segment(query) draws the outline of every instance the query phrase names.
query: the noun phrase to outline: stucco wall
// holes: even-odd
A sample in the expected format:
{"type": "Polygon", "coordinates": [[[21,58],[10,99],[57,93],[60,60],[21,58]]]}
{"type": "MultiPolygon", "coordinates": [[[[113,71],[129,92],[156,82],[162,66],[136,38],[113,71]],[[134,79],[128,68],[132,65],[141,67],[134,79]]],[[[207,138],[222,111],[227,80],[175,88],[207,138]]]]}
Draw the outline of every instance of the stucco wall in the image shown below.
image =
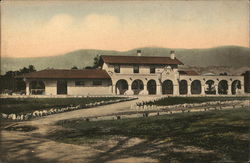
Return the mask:
{"type": "MultiPolygon", "coordinates": [[[[93,80],[98,80],[96,79],[91,80],[89,79],[78,80],[79,81],[84,81],[84,86],[76,86],[75,83],[77,80],[67,80],[67,94],[70,95],[108,95],[112,94],[112,87],[111,82],[110,80],[100,79],[102,81],[102,85],[97,86],[93,85],[93,80]]],[[[57,95],[57,80],[41,79],[41,81],[43,81],[45,85],[45,95],[57,95]]],[[[26,89],[28,95],[29,93],[29,83],[35,80],[27,80],[26,83],[27,88],[26,89]]]]}
{"type": "Polygon", "coordinates": [[[76,86],[75,84],[75,80],[72,80],[68,81],[68,95],[105,95],[103,94],[108,95],[112,94],[112,90],[111,81],[107,80],[99,79],[102,81],[102,85],[98,86],[91,85],[93,80],[83,80],[84,82],[84,86],[76,86]]]}
{"type": "Polygon", "coordinates": [[[57,93],[57,82],[56,80],[46,79],[26,79],[26,93],[27,95],[31,94],[30,90],[30,86],[29,84],[33,81],[41,81],[43,82],[45,86],[45,90],[44,94],[47,95],[56,95],[57,93]]]}
{"type": "Polygon", "coordinates": [[[46,80],[44,81],[45,85],[45,95],[56,95],[57,93],[57,81],[55,80],[46,80]]]}
{"type": "MultiPolygon", "coordinates": [[[[120,65],[120,73],[115,73],[116,74],[134,74],[133,71],[133,66],[131,65],[120,65]]],[[[142,74],[150,74],[150,66],[148,65],[140,65],[139,68],[139,73],[142,74]]],[[[110,72],[114,73],[114,66],[115,65],[109,65],[111,64],[104,63],[102,68],[108,72],[110,71],[110,72]]],[[[156,73],[162,73],[164,69],[164,66],[158,65],[160,66],[155,66],[156,69],[155,70],[156,73]]]]}
{"type": "MultiPolygon", "coordinates": [[[[190,95],[191,89],[191,83],[195,80],[199,80],[201,83],[201,95],[205,95],[206,85],[206,81],[210,80],[214,80],[215,89],[218,90],[218,83],[222,80],[226,80],[228,83],[228,94],[231,94],[232,83],[236,80],[239,80],[241,84],[241,90],[236,94],[242,94],[244,86],[244,76],[206,76],[202,75],[193,76],[183,75],[179,75],[178,69],[164,66],[156,66],[156,70],[155,73],[150,74],[150,66],[144,65],[139,66],[139,73],[133,73],[133,65],[120,65],[120,73],[114,73],[114,66],[104,63],[102,68],[108,72],[112,80],[103,79],[99,79],[102,81],[102,85],[98,86],[92,84],[93,80],[98,80],[96,79],[84,79],[79,81],[84,81],[84,86],[76,86],[74,82],[78,79],[73,79],[67,80],[67,95],[90,95],[117,94],[116,82],[123,79],[127,82],[128,88],[126,94],[128,95],[133,94],[132,87],[131,89],[132,83],[136,80],[141,80],[145,88],[140,93],[144,95],[148,94],[147,85],[150,80],[154,80],[156,84],[156,94],[162,94],[162,86],[166,80],[171,80],[173,84],[173,95],[179,95],[179,83],[182,79],[187,81],[188,93],[186,94],[190,95]]],[[[45,95],[57,95],[57,80],[44,79],[45,85],[45,95]]]]}

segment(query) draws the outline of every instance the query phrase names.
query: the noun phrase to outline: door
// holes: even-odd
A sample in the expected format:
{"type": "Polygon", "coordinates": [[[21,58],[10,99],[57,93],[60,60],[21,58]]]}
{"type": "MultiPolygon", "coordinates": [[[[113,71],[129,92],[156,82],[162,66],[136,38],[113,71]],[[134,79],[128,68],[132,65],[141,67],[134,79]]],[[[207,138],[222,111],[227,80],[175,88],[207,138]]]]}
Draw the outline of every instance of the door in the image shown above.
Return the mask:
{"type": "Polygon", "coordinates": [[[67,81],[63,80],[59,80],[61,81],[57,81],[57,94],[67,94],[67,81]]]}

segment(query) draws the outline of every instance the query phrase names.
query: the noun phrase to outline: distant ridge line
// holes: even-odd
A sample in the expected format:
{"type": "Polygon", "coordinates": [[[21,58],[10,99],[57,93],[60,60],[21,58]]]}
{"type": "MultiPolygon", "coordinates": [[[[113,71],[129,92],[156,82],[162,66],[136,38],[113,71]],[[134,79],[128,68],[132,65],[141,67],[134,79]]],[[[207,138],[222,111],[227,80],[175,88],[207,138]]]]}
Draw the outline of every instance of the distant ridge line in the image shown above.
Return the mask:
{"type": "Polygon", "coordinates": [[[58,68],[69,69],[74,66],[81,68],[88,66],[92,66],[94,57],[97,55],[128,55],[133,56],[137,55],[136,52],[139,49],[142,51],[142,56],[169,56],[171,50],[174,50],[176,54],[176,58],[183,62],[187,66],[205,67],[212,66],[217,66],[236,67],[234,68],[243,67],[250,67],[250,48],[237,46],[221,46],[219,47],[203,49],[196,49],[160,48],[148,47],[140,48],[132,49],[127,51],[121,52],[113,50],[102,50],[90,49],[92,50],[81,49],[60,55],[44,57],[20,58],[1,58],[1,74],[3,74],[7,71],[14,71],[29,65],[34,65],[37,70],[45,69],[49,67],[57,69],[58,68]]]}

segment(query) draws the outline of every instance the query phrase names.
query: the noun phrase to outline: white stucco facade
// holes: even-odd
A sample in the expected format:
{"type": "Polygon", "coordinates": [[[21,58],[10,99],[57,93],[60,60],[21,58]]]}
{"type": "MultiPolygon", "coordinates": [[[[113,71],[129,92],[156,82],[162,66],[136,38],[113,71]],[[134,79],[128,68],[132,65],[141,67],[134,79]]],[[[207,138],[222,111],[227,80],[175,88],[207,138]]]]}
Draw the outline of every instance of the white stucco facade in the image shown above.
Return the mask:
{"type": "MultiPolygon", "coordinates": [[[[92,80],[88,79],[69,79],[65,80],[67,84],[66,91],[67,92],[62,94],[73,95],[111,95],[112,93],[112,87],[111,82],[110,80],[96,79],[92,80]],[[93,81],[101,81],[101,85],[93,85],[93,81]],[[79,81],[84,82],[84,85],[76,85],[76,81],[79,81]]],[[[40,80],[41,81],[44,83],[44,90],[42,94],[47,95],[58,95],[58,87],[57,82],[60,80],[50,79],[44,79],[40,80]]],[[[32,90],[33,91],[37,89],[31,89],[30,87],[30,83],[34,81],[38,81],[35,79],[31,79],[33,80],[26,80],[26,93],[29,94],[33,94],[32,90]]]]}
{"type": "Polygon", "coordinates": [[[143,90],[140,91],[139,94],[144,95],[150,94],[147,89],[147,85],[150,80],[154,80],[156,84],[156,93],[154,94],[160,95],[165,94],[162,89],[164,81],[169,80],[172,82],[173,91],[169,94],[180,95],[179,85],[182,80],[187,81],[187,91],[186,95],[192,95],[191,90],[193,81],[198,80],[201,86],[201,90],[200,95],[206,95],[206,82],[211,80],[215,83],[213,85],[217,90],[215,94],[218,95],[218,86],[221,81],[227,81],[228,88],[227,89],[227,94],[232,96],[232,85],[234,81],[239,81],[241,86],[237,90],[236,94],[244,94],[243,88],[244,88],[244,76],[223,76],[219,75],[215,76],[193,75],[181,75],[178,70],[178,68],[171,68],[171,66],[155,66],[155,73],[150,73],[150,66],[143,65],[139,67],[139,73],[133,73],[133,65],[120,65],[120,72],[115,74],[114,69],[114,65],[111,65],[104,63],[102,68],[106,70],[110,74],[113,85],[113,94],[119,94],[116,84],[119,80],[125,80],[128,85],[128,90],[124,94],[131,95],[135,94],[134,93],[131,86],[134,80],[141,80],[144,86],[143,90]]]}
{"type": "Polygon", "coordinates": [[[84,81],[84,85],[82,86],[78,86],[75,84],[75,80],[69,80],[68,83],[68,95],[97,95],[102,94],[107,95],[111,95],[112,89],[111,91],[112,87],[111,82],[108,80],[98,80],[102,82],[101,85],[93,85],[93,81],[97,81],[96,80],[92,80],[86,79],[85,80],[81,80],[79,81],[84,81]]]}
{"type": "MultiPolygon", "coordinates": [[[[114,95],[118,94],[131,95],[149,95],[153,94],[158,95],[200,95],[234,95],[244,94],[243,87],[244,89],[244,77],[242,76],[203,75],[193,74],[182,74],[178,69],[178,64],[146,64],[140,63],[136,64],[124,63],[107,63],[104,61],[101,68],[107,74],[108,78],[103,79],[101,78],[88,78],[88,75],[83,78],[71,78],[67,75],[67,79],[55,79],[51,78],[43,79],[26,79],[26,94],[43,93],[41,94],[50,95],[64,94],[71,95],[114,95]],[[35,85],[41,85],[38,87],[35,85]]],[[[171,55],[171,59],[175,60],[175,57],[171,55]]]]}

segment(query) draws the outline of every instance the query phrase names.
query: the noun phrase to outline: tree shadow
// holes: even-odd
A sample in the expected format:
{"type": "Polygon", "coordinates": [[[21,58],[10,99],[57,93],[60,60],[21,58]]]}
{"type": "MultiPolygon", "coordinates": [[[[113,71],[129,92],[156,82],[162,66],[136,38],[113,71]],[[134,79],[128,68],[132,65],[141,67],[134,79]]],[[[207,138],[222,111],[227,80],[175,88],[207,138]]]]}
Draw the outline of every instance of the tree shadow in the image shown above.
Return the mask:
{"type": "Polygon", "coordinates": [[[163,139],[153,140],[146,140],[128,147],[124,147],[132,138],[133,137],[129,138],[128,138],[118,141],[117,145],[107,150],[106,152],[100,153],[90,158],[90,163],[103,162],[114,161],[118,159],[122,159],[134,157],[139,158],[149,158],[163,162],[179,161],[182,162],[210,162],[218,159],[217,155],[215,153],[211,152],[187,151],[184,147],[183,145],[170,143],[168,142],[164,142],[163,139]]]}
{"type": "MultiPolygon", "coordinates": [[[[36,147],[44,143],[45,143],[46,140],[38,139],[35,140],[31,137],[24,137],[16,139],[7,139],[2,137],[4,136],[1,136],[0,144],[0,162],[4,162],[2,163],[9,162],[19,162],[17,163],[28,162],[45,162],[54,163],[58,162],[57,159],[58,158],[52,159],[45,159],[38,156],[42,153],[39,153],[36,149],[36,147]]],[[[18,133],[16,132],[9,132],[14,135],[18,133]]],[[[1,135],[4,134],[2,132],[1,130],[1,135]]]]}

